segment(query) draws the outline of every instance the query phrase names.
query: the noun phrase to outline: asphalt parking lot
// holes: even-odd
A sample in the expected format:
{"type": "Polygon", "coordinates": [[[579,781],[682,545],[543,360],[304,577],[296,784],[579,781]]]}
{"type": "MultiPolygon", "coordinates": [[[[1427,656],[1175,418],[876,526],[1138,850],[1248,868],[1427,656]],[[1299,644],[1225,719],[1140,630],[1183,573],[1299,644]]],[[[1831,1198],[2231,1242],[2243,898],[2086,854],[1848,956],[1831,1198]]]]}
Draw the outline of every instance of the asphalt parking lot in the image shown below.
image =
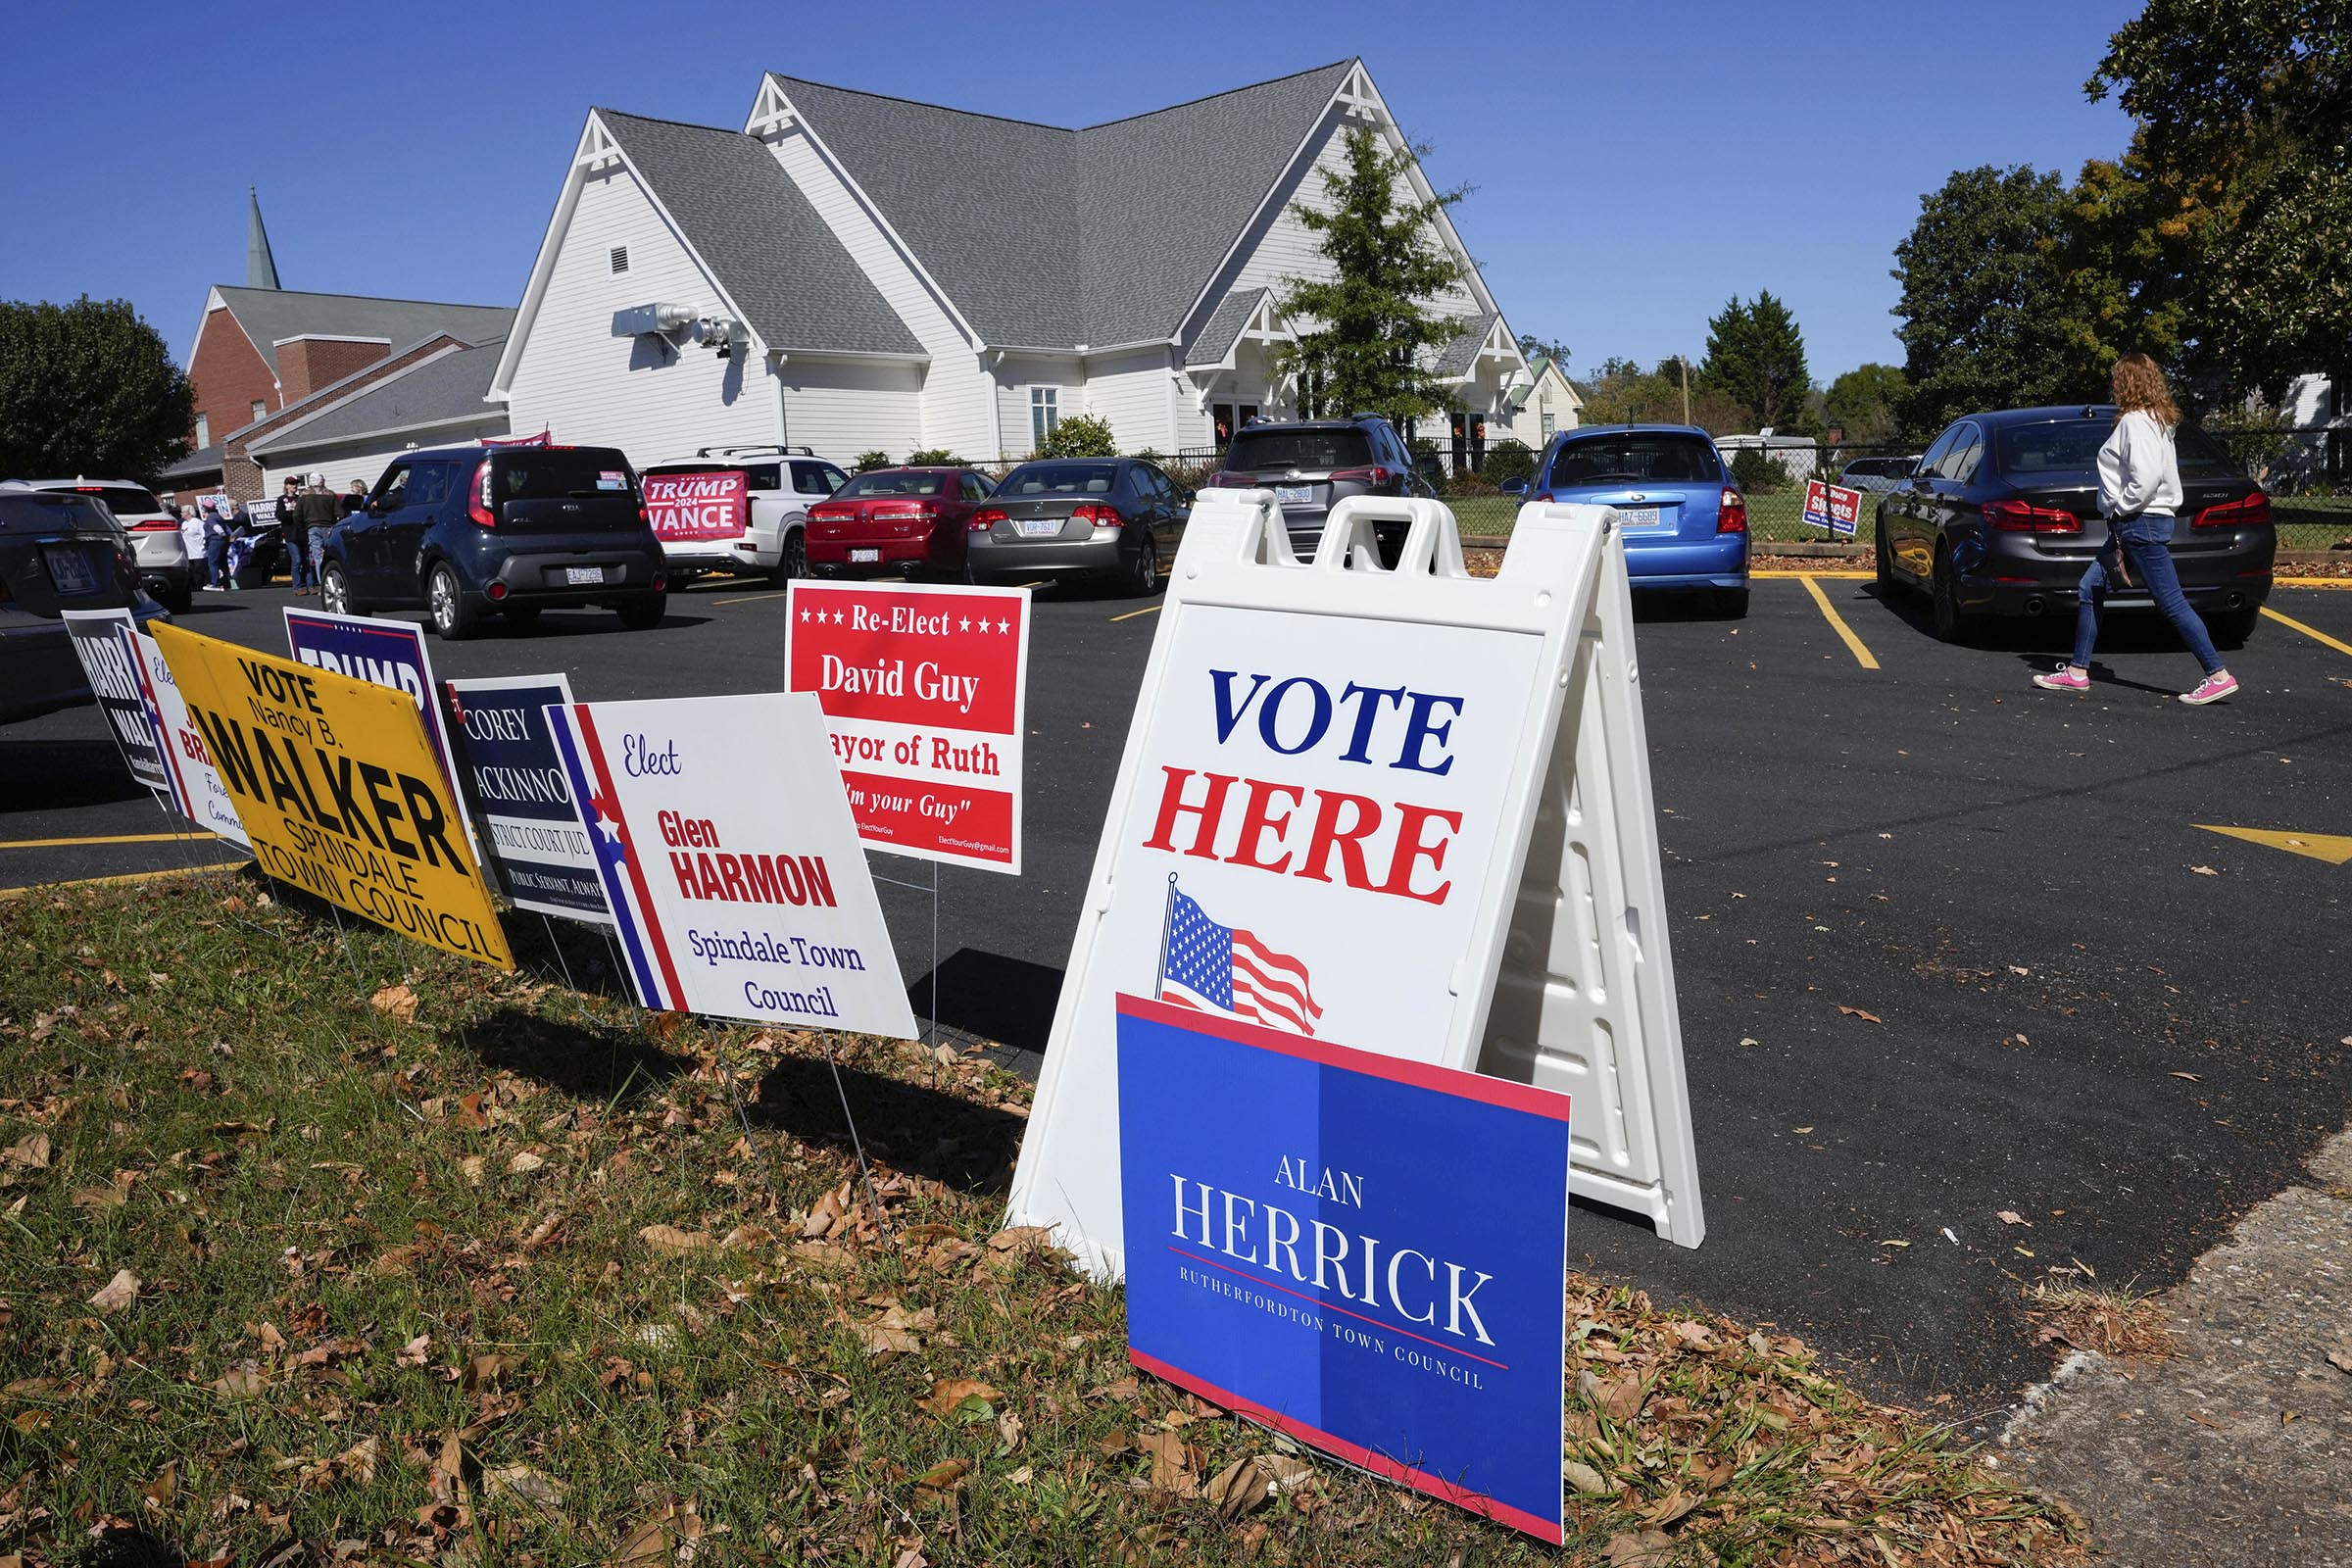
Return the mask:
{"type": "MultiPolygon", "coordinates": [[[[2115,621],[2088,697],[2039,693],[2027,678],[2065,651],[2066,623],[2030,623],[1969,649],[1936,643],[1920,604],[1879,605],[1867,581],[1759,579],[1748,618],[1733,623],[1671,604],[1643,610],[1638,635],[1709,1239],[1687,1252],[1603,1210],[1577,1209],[1570,1253],[1580,1265],[1799,1334],[1827,1348],[1878,1393],[1968,1419],[1999,1408],[2050,1367],[2019,1293],[2052,1266],[2087,1265],[2101,1284],[2167,1285],[2347,1118],[2352,1003],[2346,958],[2352,827],[2352,592],[2280,588],[2252,642],[2228,656],[2242,695],[2202,710],[2170,701],[2197,672],[2160,625],[2115,621]]],[[[942,878],[938,1012],[948,1023],[1032,1051],[1041,1045],[1155,617],[1150,604],[1052,589],[1039,595],[1032,638],[1027,876],[950,870],[942,878]]],[[[576,612],[432,651],[443,677],[564,669],[587,701],[773,689],[781,681],[783,597],[724,580],[676,596],[660,630],[625,634],[609,612],[576,612]]],[[[140,872],[224,857],[173,838],[124,773],[92,709],[0,729],[0,887],[140,872]]],[[[281,591],[200,598],[183,625],[282,653],[281,591]]],[[[928,895],[883,890],[919,1010],[933,966],[928,895]]],[[[881,858],[877,869],[928,886],[929,866],[881,858]]]]}

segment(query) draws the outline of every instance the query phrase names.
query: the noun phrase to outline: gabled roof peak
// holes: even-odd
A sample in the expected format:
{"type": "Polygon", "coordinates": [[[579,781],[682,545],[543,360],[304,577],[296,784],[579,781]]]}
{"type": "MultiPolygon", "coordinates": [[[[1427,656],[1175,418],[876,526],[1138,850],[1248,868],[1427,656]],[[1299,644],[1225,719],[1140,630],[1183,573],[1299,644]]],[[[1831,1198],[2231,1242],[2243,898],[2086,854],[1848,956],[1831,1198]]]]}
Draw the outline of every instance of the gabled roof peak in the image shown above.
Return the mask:
{"type": "Polygon", "coordinates": [[[1107,121],[1080,126],[1066,126],[840,85],[773,71],[764,74],[780,82],[818,86],[834,92],[1027,128],[1077,134],[1208,103],[1218,99],[1283,83],[1358,63],[1358,57],[1350,57],[1253,82],[1107,121]]]}

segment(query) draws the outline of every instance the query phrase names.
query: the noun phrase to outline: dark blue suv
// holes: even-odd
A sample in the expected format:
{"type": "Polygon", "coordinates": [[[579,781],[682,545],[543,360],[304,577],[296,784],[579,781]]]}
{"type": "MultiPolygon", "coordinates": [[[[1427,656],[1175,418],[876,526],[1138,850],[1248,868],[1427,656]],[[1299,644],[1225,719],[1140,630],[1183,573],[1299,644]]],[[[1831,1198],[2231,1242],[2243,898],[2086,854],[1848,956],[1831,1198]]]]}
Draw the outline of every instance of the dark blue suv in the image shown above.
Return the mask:
{"type": "Polygon", "coordinates": [[[381,609],[426,609],[438,635],[453,640],[470,636],[493,612],[526,624],[547,607],[608,606],[629,629],[651,629],[664,617],[666,584],[662,547],[647,518],[635,473],[617,448],[546,446],[425,450],[404,454],[387,468],[362,510],[346,516],[329,534],[321,573],[322,602],[329,611],[356,614],[381,609]]]}

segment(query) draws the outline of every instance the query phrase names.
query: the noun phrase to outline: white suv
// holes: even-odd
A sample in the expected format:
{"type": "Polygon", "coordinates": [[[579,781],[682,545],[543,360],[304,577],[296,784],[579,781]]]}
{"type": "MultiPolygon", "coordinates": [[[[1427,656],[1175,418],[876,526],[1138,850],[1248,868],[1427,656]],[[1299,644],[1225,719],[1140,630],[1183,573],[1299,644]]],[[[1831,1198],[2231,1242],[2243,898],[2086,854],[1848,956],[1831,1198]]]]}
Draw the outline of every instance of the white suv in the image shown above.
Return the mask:
{"type": "Polygon", "coordinates": [[[141,588],[172,612],[187,611],[196,579],[179,518],[165,508],[147,488],[130,481],[75,478],[29,481],[29,488],[82,494],[103,504],[126,532],[134,548],[141,588]]]}
{"type": "Polygon", "coordinates": [[[714,571],[764,574],[777,583],[808,574],[805,537],[808,506],[823,501],[848,481],[846,471],[802,447],[703,448],[694,457],[649,466],[639,476],[648,516],[662,546],[665,564],[675,578],[714,571]]]}

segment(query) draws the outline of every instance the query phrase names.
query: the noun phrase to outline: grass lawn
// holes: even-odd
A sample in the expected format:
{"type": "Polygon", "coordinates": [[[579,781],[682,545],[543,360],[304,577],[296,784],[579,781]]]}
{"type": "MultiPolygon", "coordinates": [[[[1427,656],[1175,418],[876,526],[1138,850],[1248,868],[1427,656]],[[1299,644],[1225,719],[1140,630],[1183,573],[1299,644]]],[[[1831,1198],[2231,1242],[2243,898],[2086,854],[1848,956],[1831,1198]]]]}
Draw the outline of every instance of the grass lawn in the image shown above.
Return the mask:
{"type": "MultiPolygon", "coordinates": [[[[865,1204],[820,1036],[707,1027],[562,983],[603,979],[604,940],[571,927],[560,961],[535,916],[512,922],[525,972],[502,976],[271,896],[251,873],[213,873],[126,888],[40,890],[0,903],[0,1564],[74,1561],[95,1532],[140,1530],[204,1563],[672,1564],[1559,1563],[1561,1556],[1446,1507],[1323,1462],[1128,1367],[1120,1293],[1076,1278],[1035,1234],[996,1232],[1029,1087],[964,1054],[833,1037],[888,1218],[885,1232],[865,1204]]],[[[1578,1278],[1568,1291],[1573,1562],[2080,1562],[2059,1521],[1909,1416],[1855,1397],[1790,1337],[1657,1310],[1640,1294],[1578,1278]]]]}

